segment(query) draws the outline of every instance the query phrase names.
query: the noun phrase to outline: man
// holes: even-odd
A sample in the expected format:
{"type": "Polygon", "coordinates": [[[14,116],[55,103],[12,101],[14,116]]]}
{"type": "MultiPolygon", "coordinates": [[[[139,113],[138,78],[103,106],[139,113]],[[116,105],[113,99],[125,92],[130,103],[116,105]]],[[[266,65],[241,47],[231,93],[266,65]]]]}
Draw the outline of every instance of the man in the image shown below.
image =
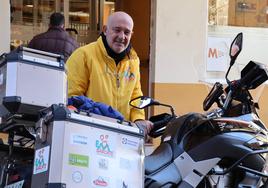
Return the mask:
{"type": "Polygon", "coordinates": [[[123,114],[126,120],[134,121],[139,127],[144,127],[147,134],[152,128],[152,122],[143,119],[145,118],[143,110],[133,108],[129,105],[129,101],[132,99],[142,95],[140,82],[139,59],[136,53],[129,43],[133,32],[133,21],[131,17],[124,12],[116,12],[108,17],[107,25],[103,27],[103,32],[96,42],[91,43],[76,50],[70,57],[67,62],[68,80],[68,96],[75,96],[84,95],[92,99],[93,101],[100,102],[110,105],[123,114]]]}
{"type": "Polygon", "coordinates": [[[49,52],[63,55],[64,57],[65,62],[72,53],[78,46],[78,45],[74,38],[69,35],[64,29],[64,16],[60,13],[53,13],[50,17],[50,23],[48,31],[47,31],[36,36],[31,40],[28,46],[29,48],[33,48],[35,49],[49,52]]]}

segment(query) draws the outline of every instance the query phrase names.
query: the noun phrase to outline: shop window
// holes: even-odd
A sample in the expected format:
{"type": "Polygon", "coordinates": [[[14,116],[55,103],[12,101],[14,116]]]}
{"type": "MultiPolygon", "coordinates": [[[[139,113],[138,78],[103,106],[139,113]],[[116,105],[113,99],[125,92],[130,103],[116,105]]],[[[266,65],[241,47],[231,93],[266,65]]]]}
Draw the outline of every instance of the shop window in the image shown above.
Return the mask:
{"type": "Polygon", "coordinates": [[[230,71],[229,78],[235,79],[240,78],[240,72],[250,60],[257,60],[258,62],[265,63],[268,57],[267,51],[268,45],[267,41],[268,39],[268,0],[209,0],[208,25],[207,55],[206,78],[214,80],[219,79],[218,81],[223,82],[225,81],[225,72],[229,65],[229,47],[233,39],[239,32],[243,33],[244,40],[243,45],[243,49],[241,53],[238,57],[231,72],[230,71]]]}
{"type": "Polygon", "coordinates": [[[11,0],[11,48],[14,48],[20,45],[27,45],[30,40],[36,35],[47,30],[49,22],[49,17],[55,10],[55,0],[11,0]]]}
{"type": "Polygon", "coordinates": [[[80,36],[86,36],[88,35],[88,31],[91,29],[90,26],[90,22],[91,8],[88,0],[82,0],[78,1],[74,0],[70,0],[69,11],[69,27],[77,30],[80,36]]]}
{"type": "Polygon", "coordinates": [[[268,0],[209,0],[209,14],[208,21],[209,25],[221,25],[231,26],[254,27],[268,27],[268,0]]]}
{"type": "Polygon", "coordinates": [[[103,19],[103,23],[105,24],[107,23],[107,19],[109,15],[113,13],[115,10],[115,1],[110,0],[106,0],[104,3],[103,19]]]}
{"type": "Polygon", "coordinates": [[[24,24],[29,25],[46,24],[48,20],[48,16],[54,11],[54,3],[56,2],[49,0],[51,1],[45,0],[47,1],[41,0],[11,0],[12,21],[13,24],[24,24]]]}
{"type": "Polygon", "coordinates": [[[68,27],[77,31],[77,40],[80,45],[81,46],[86,44],[97,39],[102,29],[102,25],[106,22],[108,16],[113,12],[114,12],[115,1],[113,0],[108,0],[104,1],[98,0],[93,1],[85,0],[69,0],[69,23],[68,27]]]}
{"type": "Polygon", "coordinates": [[[36,35],[40,33],[45,32],[48,28],[50,15],[54,12],[61,12],[65,15],[70,15],[66,18],[65,16],[66,24],[65,27],[70,29],[67,30],[76,38],[78,42],[81,46],[95,40],[99,35],[101,31],[103,23],[105,23],[109,15],[114,12],[115,0],[70,0],[66,1],[62,0],[11,0],[11,43],[12,49],[20,45],[27,45],[30,40],[36,35]]]}

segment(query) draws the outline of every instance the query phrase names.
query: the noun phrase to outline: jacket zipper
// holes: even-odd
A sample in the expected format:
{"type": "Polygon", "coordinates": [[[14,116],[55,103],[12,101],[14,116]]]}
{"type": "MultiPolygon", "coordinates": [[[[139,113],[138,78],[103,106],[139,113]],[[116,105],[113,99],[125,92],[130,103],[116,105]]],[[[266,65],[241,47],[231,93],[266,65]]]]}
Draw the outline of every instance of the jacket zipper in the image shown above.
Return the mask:
{"type": "Polygon", "coordinates": [[[116,79],[117,92],[116,101],[116,108],[118,109],[119,94],[120,80],[119,71],[117,65],[116,67],[116,71],[115,75],[116,79]]]}
{"type": "Polygon", "coordinates": [[[120,83],[119,74],[117,72],[116,77],[116,83],[118,89],[120,85],[120,83]]]}

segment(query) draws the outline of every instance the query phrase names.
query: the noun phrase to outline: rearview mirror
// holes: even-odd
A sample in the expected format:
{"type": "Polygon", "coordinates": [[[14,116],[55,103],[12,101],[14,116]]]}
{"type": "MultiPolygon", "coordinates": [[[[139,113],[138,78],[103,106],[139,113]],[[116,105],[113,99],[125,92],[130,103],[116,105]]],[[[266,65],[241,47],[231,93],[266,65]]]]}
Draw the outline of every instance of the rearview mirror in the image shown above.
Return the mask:
{"type": "Polygon", "coordinates": [[[160,104],[152,99],[152,98],[144,96],[139,96],[141,97],[138,97],[134,99],[131,100],[129,104],[133,107],[140,109],[142,109],[149,106],[158,104],[160,104]]]}
{"type": "Polygon", "coordinates": [[[142,109],[149,106],[156,105],[164,106],[170,108],[172,116],[175,116],[174,110],[172,106],[170,105],[161,103],[157,101],[152,98],[144,96],[141,96],[133,99],[129,102],[130,106],[131,106],[135,108],[142,109]]]}
{"type": "Polygon", "coordinates": [[[243,39],[243,33],[239,33],[232,42],[230,48],[229,54],[230,58],[230,64],[226,73],[225,78],[227,83],[230,84],[230,82],[228,78],[228,75],[231,68],[235,62],[235,61],[237,57],[240,53],[242,49],[243,39]]]}
{"type": "Polygon", "coordinates": [[[243,39],[243,35],[244,34],[241,33],[237,34],[237,35],[233,41],[230,47],[229,55],[231,59],[230,64],[231,67],[234,63],[237,57],[241,51],[242,49],[243,39]]]}

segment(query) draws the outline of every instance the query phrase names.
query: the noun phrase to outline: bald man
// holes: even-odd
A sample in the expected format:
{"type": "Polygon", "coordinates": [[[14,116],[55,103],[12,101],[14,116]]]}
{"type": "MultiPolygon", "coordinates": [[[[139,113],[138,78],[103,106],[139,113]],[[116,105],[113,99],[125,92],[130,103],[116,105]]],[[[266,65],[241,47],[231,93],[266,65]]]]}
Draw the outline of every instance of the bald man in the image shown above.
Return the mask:
{"type": "Polygon", "coordinates": [[[67,62],[68,80],[68,97],[84,95],[96,102],[101,102],[111,106],[115,109],[122,113],[126,120],[135,122],[140,127],[144,127],[147,134],[152,128],[152,122],[145,120],[144,111],[139,109],[132,108],[129,104],[130,100],[139,96],[143,95],[141,89],[140,80],[139,59],[136,53],[130,43],[131,37],[133,33],[133,28],[134,24],[132,19],[126,12],[115,12],[109,16],[107,23],[103,28],[103,31],[100,37],[94,42],[79,48],[71,55],[67,62]]]}

